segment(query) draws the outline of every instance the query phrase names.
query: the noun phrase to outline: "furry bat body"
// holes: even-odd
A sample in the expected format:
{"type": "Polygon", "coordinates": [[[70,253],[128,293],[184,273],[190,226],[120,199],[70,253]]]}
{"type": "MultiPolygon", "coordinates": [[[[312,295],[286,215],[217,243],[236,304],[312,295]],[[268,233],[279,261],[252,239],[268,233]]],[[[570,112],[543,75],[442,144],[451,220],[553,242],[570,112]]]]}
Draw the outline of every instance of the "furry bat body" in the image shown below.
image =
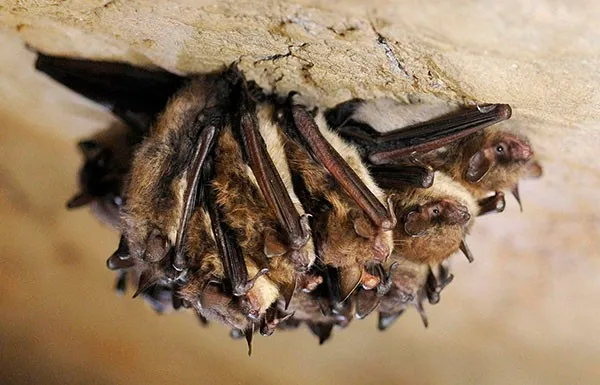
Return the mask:
{"type": "MultiPolygon", "coordinates": [[[[364,159],[374,165],[401,164],[405,166],[421,166],[426,169],[443,171],[455,180],[459,181],[472,195],[481,200],[493,193],[498,193],[507,189],[511,191],[519,203],[518,183],[521,178],[539,177],[542,173],[541,165],[535,158],[533,150],[528,140],[520,134],[494,129],[479,131],[434,150],[411,155],[409,151],[397,151],[393,146],[398,137],[402,138],[407,127],[421,127],[425,131],[430,124],[437,125],[454,118],[457,109],[444,104],[404,104],[388,99],[379,99],[371,101],[354,100],[340,104],[327,112],[328,122],[340,132],[348,140],[361,144],[364,159]]],[[[510,118],[511,112],[510,107],[504,106],[477,106],[477,110],[494,113],[496,118],[487,122],[480,122],[484,126],[510,118]]],[[[384,187],[392,183],[394,166],[378,168],[382,171],[380,181],[384,187]]],[[[431,175],[423,172],[423,177],[416,179],[417,184],[431,175]]],[[[482,207],[492,211],[494,206],[485,206],[486,202],[482,202],[482,207]]],[[[415,183],[415,178],[403,182],[408,183],[415,183]]],[[[455,120],[454,124],[461,124],[455,120]]],[[[503,209],[503,205],[496,206],[503,209]]]]}
{"type": "Polygon", "coordinates": [[[73,209],[88,205],[100,220],[111,227],[118,228],[119,222],[119,210],[123,203],[124,182],[130,168],[134,145],[141,140],[131,133],[125,125],[118,123],[89,139],[80,141],[78,147],[84,158],[84,162],[79,171],[79,190],[67,203],[67,209],[73,209]]]}
{"type": "MultiPolygon", "coordinates": [[[[477,134],[484,127],[509,117],[511,108],[503,104],[450,113],[445,119],[432,124],[414,124],[393,140],[373,141],[378,123],[362,117],[364,102],[351,101],[323,114],[314,115],[292,101],[262,95],[259,102],[237,68],[183,79],[159,73],[153,81],[148,71],[136,72],[112,63],[100,72],[135,83],[144,77],[143,95],[122,95],[111,98],[111,87],[95,81],[86,82],[78,67],[94,68],[82,61],[73,67],[72,59],[41,57],[37,66],[46,72],[57,71],[63,77],[53,76],[77,91],[104,104],[136,130],[148,133],[136,150],[130,170],[121,176],[121,189],[126,204],[120,209],[122,237],[118,250],[107,260],[110,268],[119,271],[118,287],[123,291],[126,272],[139,284],[136,294],[145,297],[157,309],[193,308],[201,319],[221,321],[235,331],[232,335],[244,335],[249,344],[255,331],[268,336],[277,328],[293,328],[304,322],[324,343],[334,326],[346,327],[356,314],[360,319],[379,308],[381,329],[410,305],[422,311],[423,298],[437,304],[440,291],[451,279],[442,262],[464,245],[463,241],[478,214],[494,211],[503,203],[503,195],[480,195],[452,170],[458,167],[438,159],[462,158],[461,146],[476,136],[487,137],[489,133],[477,134]],[[371,160],[385,159],[391,153],[401,162],[379,162],[376,168],[371,160]],[[67,60],[61,70],[60,60],[67,60]]],[[[523,145],[520,150],[524,163],[528,153],[523,145]]],[[[394,129],[397,122],[391,113],[394,129]]]]}

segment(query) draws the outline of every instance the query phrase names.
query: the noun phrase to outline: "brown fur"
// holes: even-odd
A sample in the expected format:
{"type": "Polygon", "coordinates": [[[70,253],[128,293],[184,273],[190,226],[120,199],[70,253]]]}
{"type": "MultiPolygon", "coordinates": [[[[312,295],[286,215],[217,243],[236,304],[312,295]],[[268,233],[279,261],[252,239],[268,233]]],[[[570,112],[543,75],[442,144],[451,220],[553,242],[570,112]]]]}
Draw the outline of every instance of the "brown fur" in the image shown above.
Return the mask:
{"type": "Polygon", "coordinates": [[[335,267],[350,266],[357,264],[363,265],[368,262],[373,261],[375,257],[378,239],[368,239],[355,234],[354,221],[358,218],[363,218],[367,221],[358,205],[347,196],[335,183],[327,171],[319,165],[295,142],[288,140],[285,145],[291,169],[300,174],[311,198],[324,200],[330,204],[331,209],[324,213],[313,212],[306,210],[314,216],[313,229],[318,229],[318,235],[316,239],[318,254],[324,263],[335,267]]]}
{"type": "MultiPolygon", "coordinates": [[[[295,274],[293,265],[286,254],[268,259],[264,253],[264,241],[267,234],[278,233],[278,223],[274,213],[270,209],[262,197],[260,191],[249,176],[249,169],[243,160],[241,150],[234,138],[229,126],[223,131],[216,150],[216,175],[213,185],[216,193],[217,203],[222,207],[224,219],[230,228],[235,231],[237,241],[243,252],[250,272],[251,266],[256,271],[258,267],[268,266],[270,270],[266,277],[258,278],[269,285],[279,287],[286,286],[293,286],[295,274]]],[[[260,303],[260,307],[263,312],[278,298],[271,294],[266,296],[255,293],[260,297],[259,302],[267,301],[269,303],[260,303]]],[[[277,290],[275,287],[266,290],[277,290]]]]}
{"type": "Polygon", "coordinates": [[[392,275],[393,285],[389,292],[385,295],[380,304],[378,309],[381,313],[392,314],[400,312],[423,301],[425,297],[425,287],[429,271],[429,265],[414,263],[402,258],[393,255],[391,259],[397,262],[398,264],[392,275]]]}
{"type": "Polygon", "coordinates": [[[489,171],[481,180],[476,183],[470,183],[465,180],[465,174],[469,161],[474,154],[484,148],[490,148],[491,150],[508,135],[514,136],[525,145],[529,147],[529,141],[524,137],[498,130],[488,129],[482,133],[471,136],[462,141],[450,146],[445,159],[455,159],[451,162],[443,164],[440,170],[445,172],[455,180],[460,182],[475,198],[479,199],[483,198],[496,191],[510,190],[516,186],[521,178],[526,177],[530,166],[535,161],[533,156],[527,160],[513,160],[509,162],[502,163],[498,162],[492,165],[489,171]]]}
{"type": "Polygon", "coordinates": [[[217,77],[208,75],[194,78],[171,98],[164,111],[150,131],[150,135],[137,150],[133,160],[127,194],[128,199],[123,211],[123,231],[127,238],[130,250],[134,258],[143,259],[149,235],[155,230],[168,243],[165,248],[174,244],[183,206],[183,192],[186,187],[187,165],[193,151],[190,151],[193,144],[189,142],[190,128],[202,110],[213,106],[218,103],[219,92],[214,91],[224,87],[223,82],[217,77]]]}

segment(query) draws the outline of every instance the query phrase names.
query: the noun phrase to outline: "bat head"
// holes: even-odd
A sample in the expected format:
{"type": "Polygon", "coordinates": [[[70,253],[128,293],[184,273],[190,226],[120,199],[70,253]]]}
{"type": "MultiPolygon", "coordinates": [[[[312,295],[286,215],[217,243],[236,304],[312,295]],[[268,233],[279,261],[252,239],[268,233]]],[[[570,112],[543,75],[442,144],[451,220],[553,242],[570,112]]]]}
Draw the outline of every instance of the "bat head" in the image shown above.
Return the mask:
{"type": "Polygon", "coordinates": [[[498,191],[515,188],[521,178],[533,178],[540,177],[542,173],[542,166],[535,160],[534,151],[526,138],[505,132],[498,131],[486,133],[483,145],[474,154],[469,157],[463,178],[470,184],[475,185],[486,192],[493,191],[498,191]]]}
{"type": "Polygon", "coordinates": [[[466,188],[443,173],[437,172],[434,177],[434,184],[428,189],[415,188],[403,194],[399,193],[393,195],[394,205],[398,222],[394,232],[394,252],[401,257],[417,263],[438,263],[445,259],[458,250],[462,241],[472,225],[475,217],[478,213],[478,208],[475,198],[468,192],[466,188]]]}
{"type": "Polygon", "coordinates": [[[406,213],[403,219],[403,225],[405,233],[412,237],[424,236],[428,232],[437,227],[444,226],[464,226],[469,222],[471,215],[467,207],[456,200],[452,199],[441,199],[426,203],[422,205],[418,205],[406,213]]]}
{"type": "Polygon", "coordinates": [[[385,330],[391,326],[393,322],[407,310],[411,307],[415,307],[421,317],[423,324],[427,327],[428,321],[422,305],[423,300],[426,298],[425,289],[429,265],[417,264],[393,255],[392,257],[397,261],[398,266],[392,274],[393,284],[390,290],[382,299],[379,308],[379,319],[378,326],[379,330],[385,330]]]}
{"type": "Polygon", "coordinates": [[[116,172],[115,158],[112,150],[103,146],[98,142],[91,140],[80,141],[78,146],[85,159],[84,164],[80,170],[79,175],[79,183],[81,191],[74,195],[67,203],[69,209],[80,207],[100,198],[112,197],[114,205],[119,206],[122,204],[120,193],[120,188],[122,180],[122,176],[116,172]]]}

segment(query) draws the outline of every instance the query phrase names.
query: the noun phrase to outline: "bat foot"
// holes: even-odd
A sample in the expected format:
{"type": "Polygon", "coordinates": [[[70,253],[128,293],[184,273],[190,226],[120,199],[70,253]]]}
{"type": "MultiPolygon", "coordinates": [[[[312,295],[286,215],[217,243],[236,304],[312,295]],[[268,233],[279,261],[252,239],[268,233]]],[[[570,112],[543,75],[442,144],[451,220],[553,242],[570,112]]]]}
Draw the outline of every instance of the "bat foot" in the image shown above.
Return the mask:
{"type": "Polygon", "coordinates": [[[478,201],[479,211],[479,216],[481,216],[490,213],[500,213],[504,211],[506,205],[504,193],[500,191],[496,191],[494,195],[486,198],[481,199],[478,201]]]}
{"type": "Polygon", "coordinates": [[[376,287],[377,297],[383,297],[389,292],[393,285],[393,272],[399,265],[397,261],[394,261],[390,266],[387,273],[384,268],[381,264],[376,265],[376,269],[380,278],[380,284],[376,287]]]}
{"type": "Polygon", "coordinates": [[[361,278],[360,283],[363,289],[368,290],[372,290],[378,287],[381,281],[380,278],[365,271],[364,271],[361,278]]]}
{"type": "Polygon", "coordinates": [[[237,285],[233,288],[233,295],[238,297],[247,295],[249,291],[253,288],[258,278],[268,273],[269,269],[265,267],[258,271],[255,276],[243,284],[237,285]]]}
{"type": "Polygon", "coordinates": [[[311,237],[311,230],[309,222],[310,214],[304,214],[299,218],[300,228],[300,236],[290,237],[289,240],[289,245],[292,250],[299,250],[306,246],[308,242],[311,237]]]}
{"type": "Polygon", "coordinates": [[[386,217],[381,221],[380,227],[382,231],[390,231],[395,228],[397,224],[397,220],[394,209],[393,201],[391,196],[388,196],[386,200],[386,217]]]}
{"type": "Polygon", "coordinates": [[[285,313],[280,311],[276,308],[271,307],[267,311],[262,321],[260,328],[260,334],[263,336],[271,336],[279,324],[286,321],[291,318],[294,314],[294,312],[289,313],[285,313]]]}
{"type": "Polygon", "coordinates": [[[439,277],[436,277],[430,269],[427,279],[426,286],[426,292],[428,300],[430,304],[437,304],[440,300],[440,294],[443,289],[449,284],[453,281],[454,277],[445,266],[441,265],[439,267],[439,277]]]}
{"type": "Polygon", "coordinates": [[[318,286],[324,282],[323,277],[318,275],[310,275],[308,274],[303,276],[302,281],[302,291],[305,293],[309,293],[315,290],[318,286]]]}

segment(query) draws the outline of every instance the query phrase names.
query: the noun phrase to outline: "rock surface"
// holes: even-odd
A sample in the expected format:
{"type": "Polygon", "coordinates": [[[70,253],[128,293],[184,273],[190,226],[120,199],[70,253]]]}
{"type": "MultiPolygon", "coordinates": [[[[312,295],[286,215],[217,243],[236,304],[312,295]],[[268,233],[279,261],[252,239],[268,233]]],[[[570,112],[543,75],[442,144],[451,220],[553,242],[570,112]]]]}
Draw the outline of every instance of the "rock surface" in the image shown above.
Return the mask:
{"type": "Polygon", "coordinates": [[[600,177],[600,92],[599,5],[584,1],[469,1],[439,4],[410,1],[347,1],[342,5],[320,0],[294,2],[147,0],[110,1],[82,0],[0,0],[0,215],[2,219],[0,273],[3,286],[1,324],[2,383],[189,383],[193,382],[228,383],[374,383],[587,383],[600,377],[600,335],[597,331],[600,312],[596,304],[600,293],[600,215],[596,209],[600,177]],[[542,180],[522,184],[523,215],[512,200],[505,214],[483,218],[469,239],[477,261],[472,265],[456,257],[456,279],[437,306],[429,308],[431,327],[424,332],[414,311],[384,335],[376,331],[372,321],[357,322],[321,348],[305,330],[256,341],[255,356],[247,360],[243,344],[230,341],[222,328],[201,329],[191,316],[156,317],[138,301],[115,297],[109,289],[113,275],[104,268],[104,260],[117,245],[117,235],[103,228],[85,211],[67,213],[62,206],[75,187],[75,175],[79,162],[73,141],[107,126],[112,118],[105,112],[32,71],[33,55],[24,48],[24,43],[48,53],[155,65],[181,74],[212,70],[237,60],[250,78],[283,94],[293,89],[322,104],[332,105],[347,98],[431,96],[460,103],[509,102],[515,110],[509,124],[529,134],[547,172],[542,180]]]}

